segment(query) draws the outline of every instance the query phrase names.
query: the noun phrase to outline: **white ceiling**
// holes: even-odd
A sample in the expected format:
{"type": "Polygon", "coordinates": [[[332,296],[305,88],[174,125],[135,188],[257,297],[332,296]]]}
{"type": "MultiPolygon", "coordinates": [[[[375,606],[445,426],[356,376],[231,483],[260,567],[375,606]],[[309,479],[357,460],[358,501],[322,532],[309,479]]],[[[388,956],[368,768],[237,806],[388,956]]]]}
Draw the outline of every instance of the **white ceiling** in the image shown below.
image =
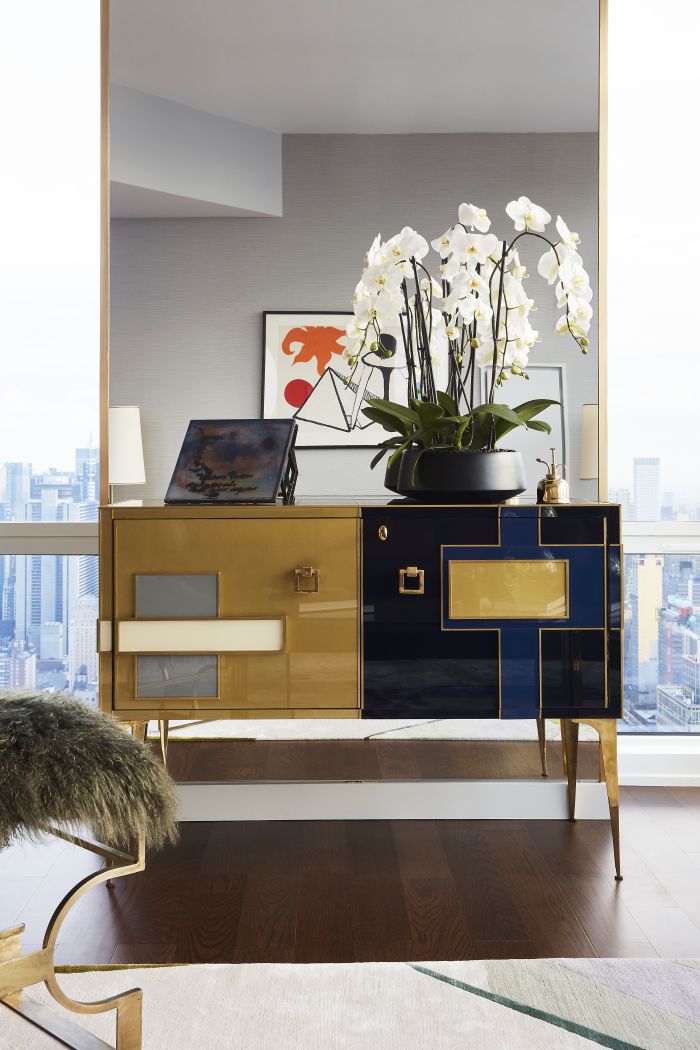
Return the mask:
{"type": "Polygon", "coordinates": [[[111,0],[111,77],[116,82],[212,113],[284,133],[350,133],[595,131],[597,127],[597,62],[598,0],[347,0],[111,0]]]}

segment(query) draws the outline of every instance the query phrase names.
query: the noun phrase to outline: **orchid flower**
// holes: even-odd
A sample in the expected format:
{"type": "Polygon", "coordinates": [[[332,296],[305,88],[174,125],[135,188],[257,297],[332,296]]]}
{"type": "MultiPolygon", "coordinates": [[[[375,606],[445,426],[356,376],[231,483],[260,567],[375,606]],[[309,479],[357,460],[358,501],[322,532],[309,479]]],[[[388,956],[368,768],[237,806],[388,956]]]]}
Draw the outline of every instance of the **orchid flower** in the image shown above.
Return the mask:
{"type": "Polygon", "coordinates": [[[578,233],[570,231],[567,225],[561,216],[557,216],[556,224],[556,228],[560,238],[560,242],[569,250],[576,252],[580,241],[578,233]]]}
{"type": "Polygon", "coordinates": [[[543,208],[531,202],[529,198],[522,196],[516,200],[510,201],[505,210],[509,217],[513,219],[516,231],[543,232],[546,226],[551,220],[551,215],[543,208]]]}
{"type": "Polygon", "coordinates": [[[459,206],[458,213],[459,222],[466,226],[475,229],[483,233],[487,232],[491,226],[491,222],[485,210],[472,204],[463,203],[459,206]]]}

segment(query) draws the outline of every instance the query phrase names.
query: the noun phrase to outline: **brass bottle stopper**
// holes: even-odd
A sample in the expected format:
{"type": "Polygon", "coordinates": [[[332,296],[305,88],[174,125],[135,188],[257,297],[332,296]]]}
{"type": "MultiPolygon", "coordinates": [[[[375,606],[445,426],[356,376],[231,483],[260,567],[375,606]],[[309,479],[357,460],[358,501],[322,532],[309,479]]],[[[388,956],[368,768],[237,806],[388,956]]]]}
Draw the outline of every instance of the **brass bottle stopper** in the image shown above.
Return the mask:
{"type": "Polygon", "coordinates": [[[564,464],[556,464],[556,449],[551,447],[552,459],[550,464],[538,457],[536,461],[544,464],[547,468],[547,474],[537,485],[537,502],[544,504],[569,504],[569,483],[557,472],[564,469],[564,464]]]}

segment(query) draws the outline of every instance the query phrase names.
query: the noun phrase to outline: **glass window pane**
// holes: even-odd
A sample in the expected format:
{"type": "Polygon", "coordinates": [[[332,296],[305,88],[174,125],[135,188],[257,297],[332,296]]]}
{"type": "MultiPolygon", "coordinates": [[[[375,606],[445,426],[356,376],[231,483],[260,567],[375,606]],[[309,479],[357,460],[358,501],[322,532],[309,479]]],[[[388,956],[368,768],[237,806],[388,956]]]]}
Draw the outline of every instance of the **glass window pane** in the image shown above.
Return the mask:
{"type": "Polygon", "coordinates": [[[700,475],[693,465],[695,453],[694,436],[700,363],[693,331],[693,276],[697,269],[697,246],[700,239],[700,211],[697,207],[697,136],[689,130],[696,125],[695,103],[700,93],[700,67],[696,52],[700,26],[700,5],[684,0],[639,0],[609,3],[608,326],[609,470],[610,498],[623,504],[626,520],[686,520],[700,517],[700,475]],[[669,276],[655,289],[656,274],[669,276]]]}
{"type": "Polygon", "coordinates": [[[666,554],[651,553],[625,556],[625,573],[624,686],[625,696],[625,716],[620,729],[625,732],[654,731],[668,733],[700,732],[700,555],[666,554]]]}
{"type": "Polygon", "coordinates": [[[56,502],[77,483],[82,496],[71,495],[70,503],[83,502],[82,521],[96,518],[96,461],[98,445],[100,280],[100,4],[95,0],[30,0],[0,5],[0,94],[2,105],[3,160],[0,166],[0,199],[4,202],[0,243],[0,464],[0,500],[16,521],[24,520],[33,477],[43,477],[41,497],[34,493],[30,520],[58,521],[56,502]]]}
{"type": "Polygon", "coordinates": [[[96,650],[96,623],[98,616],[98,558],[93,556],[39,555],[0,555],[0,689],[37,689],[49,692],[68,690],[94,707],[98,704],[98,656],[96,650]]]}

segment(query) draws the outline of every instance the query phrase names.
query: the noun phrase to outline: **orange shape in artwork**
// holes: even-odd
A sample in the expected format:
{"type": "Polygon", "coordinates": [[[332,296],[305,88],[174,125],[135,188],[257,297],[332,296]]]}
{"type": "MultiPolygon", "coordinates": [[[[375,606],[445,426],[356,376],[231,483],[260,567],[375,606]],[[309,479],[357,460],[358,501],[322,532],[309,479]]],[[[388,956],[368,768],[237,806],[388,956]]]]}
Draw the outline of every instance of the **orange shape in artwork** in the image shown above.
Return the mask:
{"type": "Polygon", "coordinates": [[[345,334],[343,330],[336,327],[315,325],[292,328],[287,334],[282,343],[282,352],[288,355],[294,355],[293,365],[310,362],[315,358],[317,372],[320,377],[331,362],[333,355],[343,354],[344,346],[337,340],[345,334]],[[292,343],[301,343],[301,349],[296,352],[291,349],[292,343]]]}
{"type": "Polygon", "coordinates": [[[301,407],[313,389],[312,384],[303,379],[291,380],[285,387],[284,392],[285,399],[289,405],[295,408],[301,407]]]}

